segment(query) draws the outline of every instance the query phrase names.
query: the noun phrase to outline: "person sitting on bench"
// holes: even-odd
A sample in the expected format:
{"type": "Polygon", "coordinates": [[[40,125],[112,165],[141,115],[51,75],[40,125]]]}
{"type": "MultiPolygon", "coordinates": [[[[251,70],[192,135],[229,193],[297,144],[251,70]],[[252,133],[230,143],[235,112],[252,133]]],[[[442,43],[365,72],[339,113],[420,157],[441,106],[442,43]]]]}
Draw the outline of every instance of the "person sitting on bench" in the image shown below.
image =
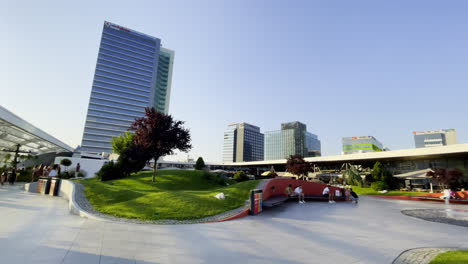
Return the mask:
{"type": "Polygon", "coordinates": [[[300,186],[296,187],[294,191],[298,197],[299,204],[300,203],[305,203],[304,198],[304,194],[302,189],[302,185],[298,185],[300,186]]]}
{"type": "Polygon", "coordinates": [[[331,190],[330,192],[330,185],[327,185],[324,189],[322,194],[324,198],[325,197],[328,197],[329,201],[329,203],[334,203],[334,194],[331,190]]]}
{"type": "Polygon", "coordinates": [[[354,192],[352,188],[350,188],[351,197],[350,195],[351,200],[357,204],[359,199],[358,195],[354,192]]]}
{"type": "Polygon", "coordinates": [[[295,197],[296,195],[293,190],[292,187],[292,186],[290,183],[287,188],[286,186],[284,193],[290,198],[295,197]]]}

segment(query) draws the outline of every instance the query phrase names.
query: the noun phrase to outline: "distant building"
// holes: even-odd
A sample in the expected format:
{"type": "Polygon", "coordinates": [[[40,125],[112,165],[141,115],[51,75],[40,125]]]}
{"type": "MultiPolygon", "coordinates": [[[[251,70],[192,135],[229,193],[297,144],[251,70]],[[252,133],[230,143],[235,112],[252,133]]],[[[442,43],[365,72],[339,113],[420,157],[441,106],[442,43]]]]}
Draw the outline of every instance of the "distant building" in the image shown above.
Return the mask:
{"type": "Polygon", "coordinates": [[[228,125],[228,129],[225,129],[224,133],[223,156],[223,162],[234,162],[255,161],[259,161],[263,160],[264,152],[264,135],[260,131],[259,127],[245,123],[235,123],[228,125]]]}
{"type": "Polygon", "coordinates": [[[281,124],[281,130],[265,132],[265,151],[264,160],[275,160],[288,158],[291,155],[300,155],[304,157],[313,157],[321,155],[321,144],[318,136],[307,131],[306,125],[300,122],[296,121],[281,124]]]}
{"type": "Polygon", "coordinates": [[[81,145],[81,151],[87,155],[92,154],[110,153],[112,151],[111,140],[127,131],[135,119],[145,116],[145,107],[153,107],[160,112],[168,114],[174,56],[174,52],[161,47],[161,40],[157,38],[108,22],[104,22],[95,72],[81,145]]]}
{"type": "Polygon", "coordinates": [[[371,136],[361,136],[357,137],[344,137],[342,140],[342,154],[351,154],[360,153],[375,152],[379,152],[384,151],[384,148],[382,143],[378,141],[375,137],[371,136]]]}
{"type": "Polygon", "coordinates": [[[414,136],[415,144],[415,148],[433,147],[449,145],[457,144],[457,137],[455,129],[441,129],[441,130],[413,132],[414,136]]]}

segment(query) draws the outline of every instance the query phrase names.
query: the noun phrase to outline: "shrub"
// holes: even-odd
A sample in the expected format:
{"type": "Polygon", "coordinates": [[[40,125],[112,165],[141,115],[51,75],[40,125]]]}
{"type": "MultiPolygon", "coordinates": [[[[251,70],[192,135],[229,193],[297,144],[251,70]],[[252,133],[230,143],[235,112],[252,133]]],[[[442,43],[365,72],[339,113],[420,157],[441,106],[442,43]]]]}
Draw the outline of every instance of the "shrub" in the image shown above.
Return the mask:
{"type": "Polygon", "coordinates": [[[115,179],[119,179],[124,177],[124,174],[120,164],[118,163],[114,163],[112,160],[108,163],[103,165],[101,169],[96,173],[97,178],[101,180],[102,181],[106,181],[115,179]]]}
{"type": "Polygon", "coordinates": [[[386,190],[390,188],[389,187],[385,182],[380,181],[376,181],[371,184],[371,188],[376,191],[386,190]]]}
{"type": "Polygon", "coordinates": [[[32,167],[30,167],[23,170],[18,170],[17,173],[16,181],[19,182],[30,182],[32,177],[32,167]]]}
{"type": "Polygon", "coordinates": [[[233,179],[237,181],[238,182],[246,181],[250,179],[249,178],[245,173],[244,171],[239,171],[234,174],[233,179]]]}
{"type": "Polygon", "coordinates": [[[87,176],[87,172],[83,170],[79,170],[81,171],[77,173],[76,176],[77,177],[83,178],[87,176]]]}
{"type": "Polygon", "coordinates": [[[69,173],[68,172],[65,172],[61,173],[59,176],[58,174],[58,178],[63,179],[70,179],[71,177],[69,173]]]}
{"type": "Polygon", "coordinates": [[[203,171],[203,178],[207,180],[208,181],[221,185],[225,186],[227,182],[226,178],[221,174],[217,173],[211,173],[207,171],[203,171]]]}

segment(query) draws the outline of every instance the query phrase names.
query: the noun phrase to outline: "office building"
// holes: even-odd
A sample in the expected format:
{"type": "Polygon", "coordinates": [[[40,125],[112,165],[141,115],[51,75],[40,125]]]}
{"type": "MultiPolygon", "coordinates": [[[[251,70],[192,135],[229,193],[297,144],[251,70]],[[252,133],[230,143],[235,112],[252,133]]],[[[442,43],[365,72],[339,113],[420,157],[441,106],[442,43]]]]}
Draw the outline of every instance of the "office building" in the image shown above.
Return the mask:
{"type": "Polygon", "coordinates": [[[313,157],[321,155],[321,143],[317,136],[307,131],[306,125],[300,122],[296,121],[281,124],[281,130],[265,132],[265,151],[264,160],[274,160],[287,158],[291,155],[300,155],[304,157],[313,157]]]}
{"type": "Polygon", "coordinates": [[[230,162],[259,161],[263,160],[264,152],[264,135],[260,132],[260,128],[256,126],[245,123],[236,123],[228,125],[224,132],[223,157],[223,162],[229,163],[230,162]]]}
{"type": "Polygon", "coordinates": [[[433,147],[449,145],[457,144],[457,137],[455,129],[442,129],[440,130],[413,132],[415,143],[415,148],[433,147]]]}
{"type": "Polygon", "coordinates": [[[376,139],[375,137],[371,136],[361,136],[357,137],[344,137],[342,140],[342,154],[343,154],[365,153],[370,152],[380,152],[384,150],[383,144],[376,139]]]}
{"type": "Polygon", "coordinates": [[[111,152],[111,141],[112,137],[120,136],[123,132],[127,131],[134,120],[144,116],[144,107],[153,107],[157,110],[164,113],[168,113],[170,95],[174,52],[170,50],[162,48],[160,39],[108,22],[104,22],[103,29],[94,78],[82,141],[82,152],[96,154],[111,152]]]}

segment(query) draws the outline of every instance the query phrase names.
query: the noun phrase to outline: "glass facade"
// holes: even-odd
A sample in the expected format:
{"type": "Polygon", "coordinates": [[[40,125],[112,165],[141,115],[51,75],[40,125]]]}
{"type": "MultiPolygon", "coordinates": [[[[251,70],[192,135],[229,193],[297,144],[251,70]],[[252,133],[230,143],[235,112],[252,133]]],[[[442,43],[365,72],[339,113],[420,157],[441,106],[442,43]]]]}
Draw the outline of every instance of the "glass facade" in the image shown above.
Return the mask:
{"type": "Polygon", "coordinates": [[[132,122],[137,118],[144,116],[144,107],[155,107],[158,111],[166,113],[168,111],[173,59],[174,55],[172,51],[161,48],[161,40],[109,22],[104,22],[104,24],[95,73],[84,130],[81,148],[83,152],[96,153],[111,152],[111,138],[119,135],[128,130],[132,122]]]}
{"type": "Polygon", "coordinates": [[[237,123],[233,124],[230,124],[224,132],[223,157],[223,162],[225,163],[249,161],[258,161],[263,160],[264,152],[264,135],[260,132],[260,128],[246,123],[237,123]]]}
{"type": "Polygon", "coordinates": [[[237,133],[236,134],[238,125],[236,124],[232,124],[228,126],[228,127],[224,132],[223,155],[223,162],[227,163],[234,162],[235,162],[236,153],[236,149],[237,141],[236,143],[237,133]]]}
{"type": "Polygon", "coordinates": [[[285,159],[292,155],[300,155],[303,157],[312,157],[321,155],[321,144],[317,135],[307,132],[305,124],[298,122],[291,122],[281,124],[281,130],[265,132],[265,151],[264,160],[274,160],[285,159]]]}
{"type": "Polygon", "coordinates": [[[382,143],[380,143],[377,139],[372,136],[361,136],[359,137],[346,137],[342,139],[342,142],[343,150],[342,154],[351,154],[358,153],[375,152],[379,152],[384,150],[382,143]]]}

